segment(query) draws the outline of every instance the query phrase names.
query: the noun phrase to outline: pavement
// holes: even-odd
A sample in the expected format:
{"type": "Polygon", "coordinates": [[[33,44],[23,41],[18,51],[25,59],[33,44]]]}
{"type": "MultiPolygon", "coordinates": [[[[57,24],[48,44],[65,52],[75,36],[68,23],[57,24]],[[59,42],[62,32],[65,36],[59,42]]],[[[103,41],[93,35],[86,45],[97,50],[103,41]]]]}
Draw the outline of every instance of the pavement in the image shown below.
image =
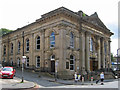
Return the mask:
{"type": "MultiPolygon", "coordinates": [[[[6,89],[23,89],[34,88],[36,84],[34,82],[26,81],[25,79],[23,83],[20,83],[22,82],[18,80],[15,82],[8,83],[6,82],[7,83],[2,83],[0,86],[3,90],[6,89]]],[[[0,81],[4,81],[2,80],[0,80],[0,81]]]]}

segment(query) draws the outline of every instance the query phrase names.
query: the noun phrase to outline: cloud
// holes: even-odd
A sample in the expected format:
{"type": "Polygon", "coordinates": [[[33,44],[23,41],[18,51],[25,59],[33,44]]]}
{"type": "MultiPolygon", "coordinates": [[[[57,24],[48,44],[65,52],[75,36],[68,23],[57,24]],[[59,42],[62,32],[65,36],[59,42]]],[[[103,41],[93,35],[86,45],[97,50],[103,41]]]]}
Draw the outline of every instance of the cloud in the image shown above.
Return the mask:
{"type": "Polygon", "coordinates": [[[112,40],[111,45],[111,54],[112,52],[114,56],[115,55],[117,54],[118,44],[118,38],[114,38],[114,40],[112,37],[111,42],[112,40]]]}

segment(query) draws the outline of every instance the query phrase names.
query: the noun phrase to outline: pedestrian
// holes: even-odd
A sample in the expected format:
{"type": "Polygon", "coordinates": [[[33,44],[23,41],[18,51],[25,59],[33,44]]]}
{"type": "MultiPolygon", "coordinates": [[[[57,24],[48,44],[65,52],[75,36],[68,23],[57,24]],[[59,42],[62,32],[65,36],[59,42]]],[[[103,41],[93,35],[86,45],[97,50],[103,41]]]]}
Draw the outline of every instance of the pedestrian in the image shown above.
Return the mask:
{"type": "Polygon", "coordinates": [[[76,71],[74,75],[75,81],[76,83],[78,80],[77,73],[76,71]]]}
{"type": "Polygon", "coordinates": [[[105,73],[101,72],[100,77],[101,81],[101,85],[105,85],[103,84],[104,78],[104,74],[105,73]]]}
{"type": "Polygon", "coordinates": [[[81,76],[82,75],[78,74],[78,81],[80,81],[81,76]]]}

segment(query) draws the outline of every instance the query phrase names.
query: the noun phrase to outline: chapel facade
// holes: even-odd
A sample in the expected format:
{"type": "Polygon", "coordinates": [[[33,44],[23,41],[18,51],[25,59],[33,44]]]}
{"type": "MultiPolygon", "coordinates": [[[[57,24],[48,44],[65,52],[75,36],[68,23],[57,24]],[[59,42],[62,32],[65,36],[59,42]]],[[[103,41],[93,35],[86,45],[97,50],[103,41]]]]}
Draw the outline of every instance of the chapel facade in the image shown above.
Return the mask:
{"type": "Polygon", "coordinates": [[[80,73],[85,74],[85,72],[89,72],[98,70],[102,68],[110,68],[111,66],[111,53],[110,44],[111,40],[110,38],[113,34],[103,23],[99,18],[96,12],[93,14],[89,16],[82,12],[83,11],[74,12],[64,7],[61,7],[57,9],[42,15],[41,18],[30,24],[16,30],[12,32],[2,36],[1,45],[2,50],[1,59],[1,63],[18,67],[22,67],[22,56],[26,56],[26,60],[24,64],[25,69],[31,69],[39,71],[43,71],[53,73],[57,72],[58,77],[73,77],[73,74],[76,72],[80,73]]]}

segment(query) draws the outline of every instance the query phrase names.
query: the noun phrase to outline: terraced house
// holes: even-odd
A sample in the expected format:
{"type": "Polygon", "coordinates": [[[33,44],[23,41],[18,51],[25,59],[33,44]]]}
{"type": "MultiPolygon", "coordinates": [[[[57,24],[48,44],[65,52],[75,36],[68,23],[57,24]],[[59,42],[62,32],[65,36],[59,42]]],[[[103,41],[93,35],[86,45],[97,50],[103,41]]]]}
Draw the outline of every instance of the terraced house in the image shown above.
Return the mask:
{"type": "Polygon", "coordinates": [[[1,61],[3,64],[7,64],[19,67],[21,67],[22,62],[21,62],[23,54],[25,56],[26,56],[25,68],[27,69],[31,69],[40,71],[53,72],[53,73],[57,71],[58,73],[58,77],[63,78],[71,78],[75,72],[81,73],[83,74],[103,68],[110,68],[111,66],[111,59],[110,42],[111,42],[110,38],[113,34],[103,23],[99,18],[96,12],[93,14],[89,16],[81,11],[75,12],[63,7],[61,7],[57,9],[42,15],[41,18],[30,24],[21,28],[19,28],[16,30],[3,36],[2,37],[2,56],[1,61]]]}

